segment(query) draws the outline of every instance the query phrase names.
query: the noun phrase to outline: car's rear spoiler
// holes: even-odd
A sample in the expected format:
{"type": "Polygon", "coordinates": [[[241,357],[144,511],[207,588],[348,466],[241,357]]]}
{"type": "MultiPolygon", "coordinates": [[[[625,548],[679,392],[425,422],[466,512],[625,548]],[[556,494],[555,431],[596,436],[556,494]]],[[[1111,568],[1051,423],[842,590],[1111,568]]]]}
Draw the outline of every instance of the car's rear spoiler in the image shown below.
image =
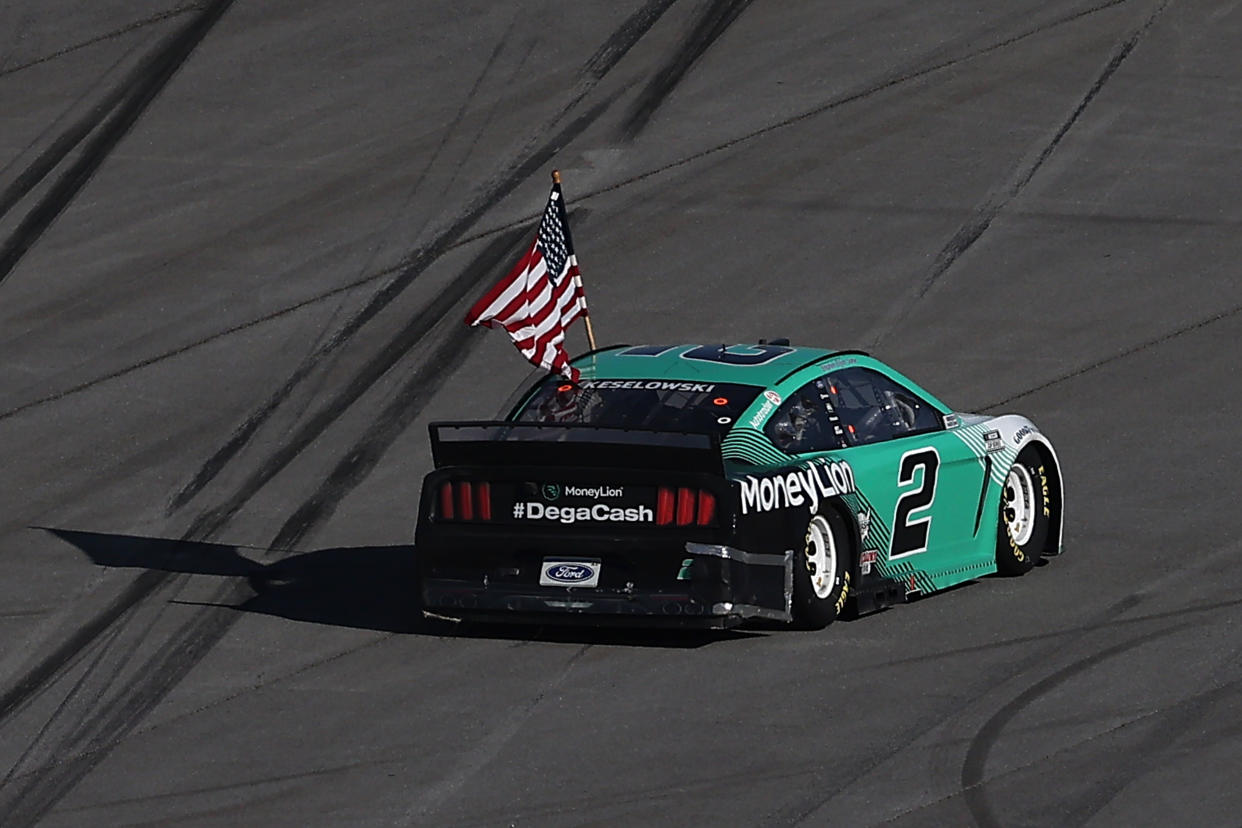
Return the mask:
{"type": "Polygon", "coordinates": [[[685,432],[495,421],[433,422],[429,427],[434,464],[438,469],[447,466],[554,466],[663,469],[724,474],[718,435],[711,433],[685,432]]]}

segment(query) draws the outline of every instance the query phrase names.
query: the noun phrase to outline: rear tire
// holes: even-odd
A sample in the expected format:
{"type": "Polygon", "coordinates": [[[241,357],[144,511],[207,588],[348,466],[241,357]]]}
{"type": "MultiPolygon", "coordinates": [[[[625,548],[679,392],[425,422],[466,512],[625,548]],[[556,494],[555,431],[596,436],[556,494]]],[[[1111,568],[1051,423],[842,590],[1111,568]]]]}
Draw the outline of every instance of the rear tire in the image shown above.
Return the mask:
{"type": "Polygon", "coordinates": [[[1010,469],[1003,483],[999,507],[996,557],[998,572],[1007,575],[1021,575],[1033,568],[1046,547],[1051,517],[1048,476],[1045,464],[1035,449],[1029,447],[1021,452],[1010,469]]]}
{"type": "Polygon", "coordinates": [[[848,598],[851,584],[849,566],[851,548],[844,520],[835,510],[827,509],[823,513],[814,515],[809,522],[803,549],[793,557],[793,600],[792,613],[795,626],[805,629],[822,629],[840,616],[848,598]]]}

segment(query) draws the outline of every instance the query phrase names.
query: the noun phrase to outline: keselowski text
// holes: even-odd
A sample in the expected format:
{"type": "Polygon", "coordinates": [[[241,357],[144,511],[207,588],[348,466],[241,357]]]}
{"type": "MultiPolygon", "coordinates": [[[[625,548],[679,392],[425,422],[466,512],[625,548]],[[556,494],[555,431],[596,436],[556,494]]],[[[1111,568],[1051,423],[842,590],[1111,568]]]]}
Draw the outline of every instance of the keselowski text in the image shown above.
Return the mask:
{"type": "Polygon", "coordinates": [[[624,389],[657,390],[709,393],[715,388],[714,384],[668,381],[628,380],[586,380],[581,382],[581,387],[589,389],[624,389]]]}

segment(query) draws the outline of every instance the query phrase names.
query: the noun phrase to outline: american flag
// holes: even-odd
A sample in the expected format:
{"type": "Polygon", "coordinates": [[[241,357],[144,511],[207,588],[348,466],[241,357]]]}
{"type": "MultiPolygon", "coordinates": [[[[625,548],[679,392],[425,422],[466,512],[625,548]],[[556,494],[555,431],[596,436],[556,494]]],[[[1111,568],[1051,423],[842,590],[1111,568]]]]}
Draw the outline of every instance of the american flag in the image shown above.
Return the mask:
{"type": "Polygon", "coordinates": [[[523,355],[533,364],[577,381],[578,370],[570,365],[564,342],[564,330],[580,316],[588,315],[587,306],[570,234],[560,184],[555,181],[534,242],[509,273],[471,308],[465,320],[468,325],[501,326],[508,332],[523,355]]]}

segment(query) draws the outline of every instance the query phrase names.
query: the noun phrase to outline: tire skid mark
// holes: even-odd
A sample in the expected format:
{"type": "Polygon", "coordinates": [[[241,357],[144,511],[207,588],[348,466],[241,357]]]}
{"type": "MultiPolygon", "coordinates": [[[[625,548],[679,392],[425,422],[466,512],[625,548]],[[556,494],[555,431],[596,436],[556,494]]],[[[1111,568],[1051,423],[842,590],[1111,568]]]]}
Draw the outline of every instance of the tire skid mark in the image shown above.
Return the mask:
{"type": "MultiPolygon", "coordinates": [[[[0,218],[2,218],[76,148],[151,72],[164,49],[157,48],[148,52],[126,76],[92,105],[84,115],[64,129],[0,194],[0,218]]],[[[133,53],[144,45],[136,42],[133,47],[123,53],[71,106],[75,106],[91,95],[109,73],[124,62],[133,53]]],[[[54,121],[43,133],[19,153],[19,157],[49,133],[57,125],[54,121]]],[[[0,174],[7,174],[16,163],[16,158],[0,169],[0,174]]]]}
{"type": "MultiPolygon", "coordinates": [[[[239,616],[212,606],[203,608],[171,636],[156,656],[149,660],[120,698],[126,702],[107,716],[104,712],[94,718],[96,732],[89,750],[64,763],[48,767],[17,794],[15,812],[23,826],[34,824],[115,748],[223,636],[239,616]]],[[[378,292],[371,302],[329,341],[343,343],[482,216],[487,210],[550,160],[560,148],[582,132],[613,104],[610,96],[520,159],[432,244],[420,250],[404,272],[378,292]]],[[[86,647],[131,607],[152,594],[172,574],[150,570],[139,575],[106,612],[89,622],[23,679],[3,698],[8,712],[47,687],[79,651],[86,647]]],[[[216,509],[197,519],[182,540],[206,540],[226,524],[233,514],[216,509]]],[[[214,604],[244,599],[245,581],[231,578],[221,589],[214,604]]],[[[628,45],[619,51],[610,66],[647,30],[640,27],[629,33],[628,45]]],[[[275,396],[265,408],[275,408],[288,392],[275,396]]],[[[297,372],[287,385],[290,389],[300,379],[297,372]]],[[[552,123],[568,114],[568,106],[552,123]]],[[[231,0],[216,4],[227,7],[231,0]]]]}
{"type": "Polygon", "coordinates": [[[1001,211],[1024,191],[1026,187],[1060,145],[1066,135],[1129,56],[1137,44],[1167,7],[1171,0],[1162,0],[1137,28],[1130,32],[1115,49],[1108,62],[1082,98],[1029,165],[1018,170],[1016,176],[1005,184],[1001,192],[986,199],[938,253],[931,267],[921,280],[914,292],[898,303],[880,324],[864,347],[875,349],[886,337],[899,328],[915,307],[947,272],[984,234],[1001,211]]]}
{"type": "MultiPolygon", "coordinates": [[[[13,807],[8,816],[17,825],[33,825],[107,755],[217,643],[240,617],[239,613],[221,612],[217,605],[241,603],[248,597],[246,579],[231,578],[219,589],[215,598],[180,627],[124,688],[113,693],[113,701],[84,720],[73,733],[63,739],[57,754],[69,753],[76,744],[87,746],[73,758],[22,776],[26,783],[11,798],[13,807]]],[[[77,654],[112,626],[114,622],[179,574],[148,569],[137,577],[111,607],[65,642],[5,698],[0,720],[49,685],[77,654]]],[[[386,408],[379,437],[372,432],[369,441],[375,460],[415,415],[405,408],[412,399],[434,392],[468,350],[462,336],[474,333],[465,327],[437,351],[434,360],[405,384],[402,394],[386,408]],[[439,380],[425,379],[428,373],[439,380]]],[[[490,272],[497,260],[509,258],[526,236],[515,232],[494,241],[476,260],[477,268],[466,272],[432,305],[401,333],[421,337],[442,315],[441,303],[457,301],[490,272]]],[[[210,536],[225,524],[229,516],[209,513],[186,532],[182,540],[210,536]]],[[[406,353],[402,347],[382,350],[379,358],[406,353]]]]}
{"type": "MultiPolygon", "coordinates": [[[[396,277],[379,290],[366,305],[298,366],[284,384],[241,424],[226,443],[205,461],[193,478],[172,498],[166,513],[171,514],[184,506],[208,485],[254,437],[258,430],[275,412],[296,387],[302,383],[319,363],[352,339],[359,330],[400,295],[434,262],[460,242],[463,238],[491,208],[552,159],[559,150],[583,132],[610,107],[615,96],[611,96],[540,145],[533,141],[500,175],[484,186],[483,190],[453,222],[429,242],[410,256],[396,277]]],[[[625,22],[593,56],[585,70],[587,76],[577,85],[570,100],[541,132],[551,129],[568,115],[656,22],[673,0],[651,2],[625,22]]]]}
{"type": "Polygon", "coordinates": [[[840,95],[800,113],[772,123],[705,149],[687,155],[679,159],[637,174],[578,196],[579,200],[622,189],[630,185],[665,173],[693,163],[720,152],[725,151],[855,102],[869,98],[877,94],[1004,49],[1023,41],[1111,8],[1129,3],[1134,0],[1107,0],[1100,4],[1066,15],[978,49],[903,72],[889,75],[859,89],[840,95]]]}
{"type": "MultiPolygon", "coordinates": [[[[1027,656],[1001,674],[997,673],[979,683],[977,691],[970,694],[972,699],[983,699],[991,692],[1018,679],[1101,629],[1125,622],[1123,616],[1150,598],[1164,593],[1181,579],[1199,577],[1198,571],[1235,557],[1242,548],[1242,541],[1221,546],[1191,566],[1171,571],[1146,585],[1145,589],[1126,594],[1098,612],[1085,618],[1072,638],[1062,635],[1055,636],[1038,650],[1029,650],[1027,656]]],[[[957,700],[950,700],[943,709],[927,716],[914,724],[894,740],[895,746],[870,760],[847,779],[836,779],[836,789],[796,815],[785,814],[782,818],[770,821],[769,825],[820,824],[813,819],[840,794],[846,792],[860,780],[873,773],[907,748],[942,727],[951,719],[964,717],[970,710],[957,700]]],[[[1155,634],[1133,640],[1139,643],[1166,634],[1201,626],[1202,620],[1194,619],[1179,623],[1155,634]]],[[[1181,609],[1170,612],[1150,614],[1145,620],[1159,620],[1181,617],[1192,610],[1181,609]]],[[[811,769],[817,776],[827,770],[829,766],[818,766],[811,769]]],[[[1213,604],[1192,608],[1196,611],[1214,610],[1213,604]]]]}
{"type": "Polygon", "coordinates": [[[632,141],[640,134],[660,107],[694,65],[752,2],[752,0],[713,0],[702,12],[691,32],[675,55],[651,79],[632,106],[621,127],[621,131],[626,140],[632,141]]]}
{"type": "MultiPolygon", "coordinates": [[[[821,824],[816,818],[837,796],[848,791],[860,780],[873,773],[908,747],[942,727],[953,715],[962,715],[962,703],[956,699],[948,699],[943,709],[934,711],[913,724],[894,739],[894,745],[857,766],[847,777],[834,776],[834,789],[807,802],[795,812],[784,811],[764,824],[773,826],[808,825],[821,824]]],[[[982,698],[991,690],[1016,679],[1067,648],[1072,643],[1059,636],[1045,647],[1031,652],[1006,670],[1003,675],[996,673],[980,679],[977,692],[971,693],[971,698],[982,698]]],[[[1101,627],[1114,622],[1121,616],[1140,604],[1148,596],[1140,593],[1130,593],[1091,616],[1082,625],[1078,640],[1088,636],[1101,627]]],[[[822,764],[810,770],[817,777],[829,768],[822,764]]],[[[1179,627],[1190,627],[1196,622],[1187,622],[1179,627]]]]}
{"type": "Polygon", "coordinates": [[[727,795],[734,793],[741,787],[753,788],[762,783],[799,781],[814,776],[815,769],[794,769],[749,768],[725,774],[715,770],[693,779],[682,778],[672,784],[633,787],[609,795],[593,794],[565,798],[558,801],[532,805],[515,812],[509,807],[474,813],[469,822],[454,822],[455,827],[476,826],[483,828],[500,825],[582,824],[580,820],[573,822],[553,822],[553,818],[589,812],[597,817],[587,825],[630,825],[661,824],[659,819],[643,821],[639,816],[631,816],[630,806],[645,807],[649,813],[657,800],[693,795],[710,796],[716,793],[727,795]],[[620,820],[613,809],[626,809],[627,821],[620,820]]]}
{"type": "MultiPolygon", "coordinates": [[[[1198,708],[1205,708],[1238,691],[1239,681],[1234,680],[1175,702],[1169,707],[1137,715],[1107,729],[1058,748],[1050,753],[1038,756],[984,780],[981,784],[986,785],[1016,777],[1025,779],[1032,770],[1045,767],[1049,760],[1068,755],[1072,756],[1091,743],[1116,734],[1128,728],[1148,722],[1160,722],[1163,717],[1177,712],[1190,705],[1196,708],[1196,715],[1188,718],[1199,718],[1202,714],[1198,708]]],[[[1148,748],[1154,750],[1173,742],[1177,736],[1187,735],[1186,714],[1180,714],[1182,723],[1177,728],[1169,728],[1160,741],[1146,740],[1155,742],[1137,751],[1132,751],[1134,755],[1145,756],[1148,748]]],[[[965,796],[964,790],[926,802],[902,812],[892,819],[899,819],[965,796]]],[[[1236,734],[1214,722],[1212,732],[1223,740],[1234,738],[1236,734]]],[[[1137,772],[1129,774],[1124,789],[1153,768],[1145,763],[1137,772]]],[[[1089,814],[1078,819],[1060,818],[1057,823],[1068,825],[1085,824],[1091,819],[1089,814]]]]}
{"type": "Polygon", "coordinates": [[[1070,814],[1066,824],[1086,825],[1131,785],[1158,768],[1161,760],[1160,752],[1179,738],[1192,731],[1193,726],[1207,717],[1210,709],[1223,699],[1238,695],[1238,682],[1232,682],[1196,694],[1141,720],[1153,726],[1153,731],[1144,737],[1133,753],[1138,759],[1121,765],[1110,779],[1095,786],[1093,799],[1070,814]]]}
{"type": "Polygon", "coordinates": [[[475,332],[465,326],[453,327],[432,354],[432,358],[413,373],[363,436],[345,454],[310,497],[304,501],[285,522],[272,542],[272,549],[284,551],[294,548],[304,536],[334,513],[336,505],[371,473],[386,451],[420,414],[425,403],[438,391],[450,374],[458,368],[470,351],[470,342],[475,332]]]}
{"type": "Polygon", "coordinates": [[[86,647],[166,581],[169,574],[151,569],[139,575],[101,612],[77,630],[43,659],[40,663],[26,673],[19,682],[0,696],[0,724],[19,710],[62,671],[73,663],[86,647]]]}
{"type": "Polygon", "coordinates": [[[18,769],[23,765],[49,732],[57,720],[67,708],[70,702],[83,688],[87,680],[100,663],[111,647],[120,636],[120,626],[114,626],[106,632],[91,664],[85,668],[82,674],[68,691],[60,703],[46,720],[26,747],[19,755],[7,772],[0,779],[0,792],[1,794],[14,778],[21,778],[18,769]]]}
{"type": "MultiPolygon", "coordinates": [[[[401,272],[405,265],[398,264],[367,275],[361,276],[348,283],[188,343],[70,387],[19,405],[0,413],[0,421],[27,410],[68,396],[121,377],[231,335],[287,315],[317,303],[331,299],[382,278],[401,272]]],[[[511,25],[502,42],[498,43],[437,147],[429,157],[412,191],[417,190],[447,145],[448,137],[464,118],[469,100],[474,97],[482,82],[499,56],[504,43],[512,29],[511,25]]],[[[473,238],[461,239],[449,246],[446,252],[486,236],[477,236],[473,238]]]]}
{"type": "MultiPolygon", "coordinates": [[[[351,646],[300,666],[286,673],[252,684],[200,705],[183,713],[150,726],[135,729],[131,735],[141,736],[182,722],[207,711],[229,703],[249,693],[267,689],[286,681],[297,678],[310,671],[343,658],[384,643],[395,637],[396,633],[386,632],[378,634],[376,638],[359,645],[351,646]]],[[[172,794],[156,796],[172,796],[172,794]]],[[[145,798],[158,798],[154,796],[145,798]]]]}
{"type": "MultiPolygon", "coordinates": [[[[366,306],[300,365],[280,389],[265,402],[200,469],[194,478],[174,497],[167,510],[170,514],[183,506],[223,470],[300,383],[307,378],[321,360],[341,347],[443,254],[456,239],[491,207],[493,199],[481,198],[472,210],[460,218],[432,244],[419,251],[413,263],[379,291],[366,306]]],[[[358,375],[346,388],[318,410],[290,441],[286,441],[223,503],[203,513],[194,522],[189,534],[196,540],[206,540],[282,469],[295,459],[321,432],[334,422],[404,354],[381,352],[369,365],[370,373],[358,375]],[[384,363],[387,367],[377,374],[374,369],[384,363]]],[[[547,163],[563,145],[582,132],[612,104],[611,97],[571,123],[556,136],[525,158],[499,186],[488,191],[498,200],[547,163]]],[[[421,334],[409,340],[406,347],[415,346],[438,319],[424,310],[415,320],[421,320],[421,334]]]]}
{"type": "Polygon", "coordinates": [[[173,349],[45,396],[16,406],[0,413],[0,421],[41,405],[56,401],[134,372],[235,334],[280,318],[348,292],[395,272],[397,268],[393,267],[373,274],[296,303],[203,337],[173,349]]]}
{"type": "Polygon", "coordinates": [[[1087,626],[1079,626],[1041,634],[1006,639],[1001,641],[942,651],[888,661],[863,670],[885,670],[905,665],[938,660],[944,658],[998,650],[1013,647],[1023,647],[1038,642],[1052,640],[1111,627],[1131,626],[1157,620],[1179,618],[1184,616],[1203,613],[1213,614],[1242,606],[1242,598],[1238,598],[1180,608],[1165,612],[1154,613],[1087,626]]]}
{"type": "MultiPolygon", "coordinates": [[[[178,813],[178,823],[183,824],[206,824],[246,826],[252,824],[248,818],[248,811],[282,801],[297,800],[298,791],[283,787],[266,793],[254,793],[232,804],[183,810],[178,813]]],[[[167,819],[157,818],[153,820],[122,823],[126,828],[164,828],[171,823],[167,819]]],[[[106,819],[93,814],[91,819],[82,818],[81,825],[107,825],[106,819]]],[[[75,808],[58,810],[57,814],[66,813],[82,814],[97,808],[75,808]]]]}
{"type": "MultiPolygon", "coordinates": [[[[1126,3],[1132,0],[1109,0],[1103,3],[1064,17],[964,56],[949,60],[892,81],[834,100],[815,109],[620,181],[579,195],[577,199],[580,203],[592,197],[618,190],[685,165],[840,106],[866,97],[874,93],[975,58],[1103,10],[1126,3]]],[[[0,420],[45,403],[54,401],[119,377],[247,328],[270,320],[400,271],[409,264],[391,267],[272,313],[217,333],[168,352],[0,413],[0,420]]],[[[461,236],[446,248],[445,252],[529,223],[539,217],[537,212],[487,230],[461,236]]],[[[610,57],[606,67],[620,59],[617,47],[601,48],[594,61],[601,55],[610,57]]],[[[663,0],[647,4],[661,13],[676,0],[663,0]]],[[[172,509],[179,508],[194,495],[174,498],[172,509]]],[[[645,7],[626,24],[654,12],[645,7]]],[[[642,19],[648,29],[655,20],[642,19]]],[[[592,69],[593,75],[605,69],[592,69]]]]}
{"type": "Polygon", "coordinates": [[[6,65],[10,57],[16,49],[26,30],[30,28],[30,24],[32,17],[32,11],[29,7],[11,15],[14,19],[10,21],[5,21],[5,37],[0,40],[0,70],[6,65]]]}
{"type": "MultiPolygon", "coordinates": [[[[103,120],[98,132],[83,148],[80,155],[23,219],[0,247],[0,285],[24,256],[89,181],[111,153],[232,4],[235,0],[214,0],[179,32],[169,38],[163,46],[131,76],[130,82],[108,97],[105,103],[112,102],[112,114],[103,120]]],[[[66,154],[86,135],[80,131],[96,116],[103,118],[104,113],[98,108],[79,123],[36,163],[44,176],[51,171],[45,167],[58,151],[66,154]],[[66,141],[78,134],[77,141],[66,146],[66,141]]],[[[28,176],[22,179],[22,186],[34,186],[28,176]]]]}
{"type": "MultiPolygon", "coordinates": [[[[1112,658],[1157,640],[1198,626],[1193,622],[1187,622],[1134,638],[1095,652],[1056,671],[1027,688],[1005,704],[983,724],[971,741],[964,760],[961,773],[962,794],[976,824],[982,828],[999,828],[1004,824],[997,815],[987,795],[985,773],[988,755],[998,741],[1003,730],[1023,709],[1062,684],[1112,658]]],[[[1168,725],[1159,729],[1161,743],[1168,744],[1168,725]]],[[[1180,732],[1185,723],[1182,717],[1176,717],[1176,732],[1180,732]]],[[[1075,820],[1066,820],[1066,824],[1080,824],[1075,820]]]]}
{"type": "MultiPolygon", "coordinates": [[[[232,791],[239,791],[298,781],[311,780],[364,769],[380,769],[386,766],[395,766],[399,770],[405,760],[401,757],[354,761],[312,770],[247,779],[238,782],[193,788],[183,788],[175,791],[103,801],[98,803],[64,808],[59,812],[66,814],[80,814],[102,811],[113,808],[161,802],[232,791]]],[[[252,805],[254,800],[249,799],[239,804],[240,808],[252,805]]],[[[94,824],[106,824],[97,820],[94,824]]]]}
{"type": "MultiPolygon", "coordinates": [[[[0,195],[0,220],[42,181],[116,106],[132,85],[141,79],[140,71],[150,60],[149,53],[125,79],[105,93],[102,100],[89,107],[86,114],[67,127],[15,177],[0,195]]],[[[0,176],[5,176],[25,155],[57,129],[59,122],[84,101],[90,99],[104,83],[105,79],[145,45],[139,41],[119,56],[50,124],[0,169],[0,176]]]]}
{"type": "MultiPolygon", "coordinates": [[[[490,74],[505,47],[512,39],[521,17],[520,12],[515,11],[505,32],[497,43],[474,84],[463,100],[453,120],[445,130],[437,147],[429,158],[417,182],[411,190],[407,199],[407,206],[419,190],[427,175],[447,148],[450,138],[456,131],[464,119],[470,105],[476,97],[486,77],[490,74]]],[[[441,204],[457,180],[458,176],[465,167],[480,139],[491,125],[503,99],[497,96],[483,121],[475,131],[469,144],[462,153],[452,175],[447,178],[440,192],[440,198],[433,199],[434,204],[441,204]]],[[[539,41],[533,37],[525,52],[516,63],[502,86],[507,88],[515,84],[539,41]]],[[[427,227],[431,220],[430,213],[413,236],[417,238],[427,227]]],[[[394,216],[393,225],[404,210],[399,210],[394,216]]]]}
{"type": "MultiPolygon", "coordinates": [[[[9,828],[24,828],[35,825],[87,774],[110,754],[113,748],[170,692],[225,634],[236,620],[236,614],[219,612],[214,606],[196,611],[145,663],[128,683],[113,694],[113,700],[84,718],[72,734],[63,739],[56,753],[60,758],[22,777],[24,784],[8,798],[5,825],[9,828]]],[[[217,590],[213,603],[233,603],[244,599],[247,588],[243,579],[230,579],[217,590]]]]}
{"type": "Polygon", "coordinates": [[[473,747],[464,752],[456,767],[446,777],[427,787],[400,824],[435,824],[431,818],[437,809],[453,796],[473,777],[494,761],[532,717],[545,699],[562,685],[576,664],[592,647],[586,643],[574,651],[557,674],[550,679],[523,707],[503,719],[497,727],[473,747]]]}
{"type": "Polygon", "coordinates": [[[650,0],[632,14],[596,52],[587,63],[585,69],[586,74],[598,80],[603,78],[625,55],[634,43],[649,31],[677,0],[650,0]]]}
{"type": "MultiPolygon", "coordinates": [[[[208,652],[241,616],[237,613],[219,611],[219,605],[240,603],[248,597],[246,581],[235,577],[224,584],[210,602],[181,627],[140,670],[128,686],[114,694],[113,702],[81,723],[75,736],[65,739],[59,753],[68,752],[74,744],[86,743],[85,749],[68,760],[23,775],[24,787],[13,799],[20,806],[9,812],[20,826],[36,824],[80,779],[101,762],[208,652]]],[[[434,394],[468,352],[468,339],[474,332],[463,326],[444,341],[428,363],[409,380],[373,426],[321,488],[285,526],[281,534],[293,533],[298,537],[325,516],[341,495],[340,490],[350,490],[365,477],[395,438],[401,434],[421,409],[420,401],[434,394]]],[[[484,763],[511,739],[512,734],[488,740],[492,747],[482,755],[484,763]]],[[[496,243],[494,252],[507,257],[525,238],[525,234],[503,249],[496,243]]],[[[566,667],[564,673],[590,647],[586,644],[566,667]]],[[[473,771],[473,762],[467,768],[469,774],[451,788],[456,789],[473,771]]],[[[528,714],[543,697],[542,692],[528,708],[528,714]]],[[[518,725],[507,725],[504,731],[515,730],[518,725]]],[[[279,548],[279,537],[271,546],[279,548]]]]}
{"type": "Polygon", "coordinates": [[[1156,348],[1169,342],[1208,327],[1216,323],[1242,314],[1242,304],[1176,329],[1170,332],[1127,348],[1117,353],[1100,359],[1006,398],[989,404],[979,410],[988,412],[1094,371],[1130,357],[1156,348]]]}
{"type": "Polygon", "coordinates": [[[132,22],[124,26],[63,48],[48,54],[8,68],[0,68],[0,78],[51,61],[96,44],[117,38],[154,24],[195,11],[202,11],[203,3],[193,3],[188,5],[172,8],[132,22]]]}
{"type": "MultiPolygon", "coordinates": [[[[469,354],[476,332],[460,323],[451,313],[454,306],[474,293],[479,283],[493,276],[498,267],[516,259],[523,244],[529,241],[529,232],[524,227],[493,240],[436,299],[380,351],[367,373],[374,374],[382,364],[384,374],[406,353],[442,322],[451,327],[429,358],[425,358],[359,440],[346,453],[311,497],[304,501],[286,521],[271,544],[273,550],[293,549],[303,537],[332,514],[337,503],[367,477],[388,449],[422,411],[424,406],[469,354]]],[[[287,447],[300,453],[297,441],[287,447]]],[[[378,375],[365,386],[373,385],[378,375]]],[[[312,429],[316,435],[323,429],[312,429]]]]}

